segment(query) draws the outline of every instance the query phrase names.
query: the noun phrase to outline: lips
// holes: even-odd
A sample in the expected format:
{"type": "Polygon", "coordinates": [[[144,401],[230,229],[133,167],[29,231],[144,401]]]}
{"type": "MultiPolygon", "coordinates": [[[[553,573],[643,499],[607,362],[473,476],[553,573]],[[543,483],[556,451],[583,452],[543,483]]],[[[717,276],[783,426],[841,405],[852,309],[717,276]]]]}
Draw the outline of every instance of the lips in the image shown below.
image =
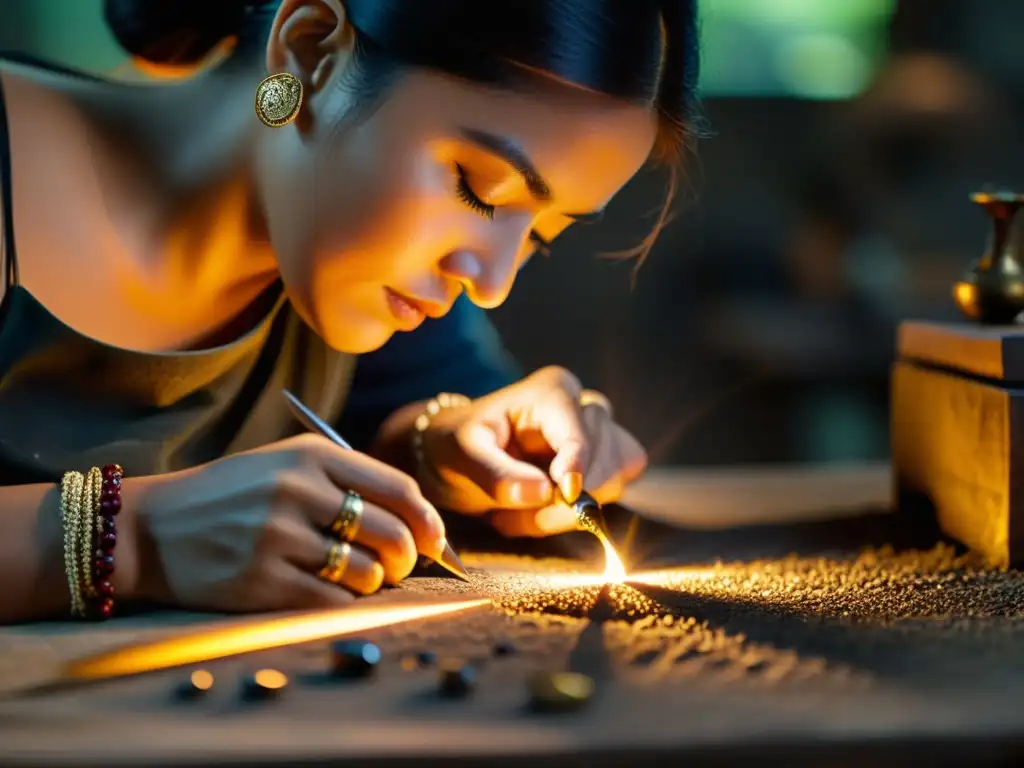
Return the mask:
{"type": "Polygon", "coordinates": [[[418,327],[426,318],[426,314],[420,306],[415,301],[396,292],[389,288],[385,288],[386,299],[391,313],[401,330],[412,330],[418,327]]]}

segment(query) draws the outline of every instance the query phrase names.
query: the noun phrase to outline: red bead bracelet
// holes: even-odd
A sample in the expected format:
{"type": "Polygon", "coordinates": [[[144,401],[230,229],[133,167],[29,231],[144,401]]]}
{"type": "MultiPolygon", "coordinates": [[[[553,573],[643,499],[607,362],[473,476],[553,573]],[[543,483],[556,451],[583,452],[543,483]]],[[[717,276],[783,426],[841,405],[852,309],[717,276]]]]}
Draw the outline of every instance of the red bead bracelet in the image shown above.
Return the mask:
{"type": "Polygon", "coordinates": [[[110,463],[102,468],[102,481],[100,503],[98,512],[100,520],[94,539],[93,580],[96,593],[90,604],[91,613],[98,619],[107,619],[112,616],[114,608],[114,588],[110,579],[115,570],[114,552],[117,541],[116,523],[114,519],[121,509],[121,482],[124,472],[122,466],[110,463]]]}

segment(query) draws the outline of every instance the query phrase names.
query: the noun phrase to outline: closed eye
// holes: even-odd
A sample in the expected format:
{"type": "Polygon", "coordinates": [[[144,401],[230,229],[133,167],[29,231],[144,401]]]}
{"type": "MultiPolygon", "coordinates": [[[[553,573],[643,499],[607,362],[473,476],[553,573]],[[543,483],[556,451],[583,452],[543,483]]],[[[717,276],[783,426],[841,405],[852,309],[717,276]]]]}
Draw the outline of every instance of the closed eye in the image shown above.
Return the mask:
{"type": "Polygon", "coordinates": [[[461,165],[456,164],[456,196],[466,205],[480,215],[488,219],[493,219],[495,214],[496,207],[486,203],[478,197],[472,189],[468,182],[466,171],[461,165]]]}

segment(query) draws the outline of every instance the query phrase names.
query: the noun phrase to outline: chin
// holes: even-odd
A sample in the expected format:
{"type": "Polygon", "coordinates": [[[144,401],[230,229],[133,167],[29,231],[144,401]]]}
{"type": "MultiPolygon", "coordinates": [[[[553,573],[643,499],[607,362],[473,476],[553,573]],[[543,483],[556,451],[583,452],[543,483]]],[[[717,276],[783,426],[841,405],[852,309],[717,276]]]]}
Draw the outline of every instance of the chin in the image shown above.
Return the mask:
{"type": "Polygon", "coordinates": [[[338,352],[355,355],[369,353],[381,348],[394,335],[394,330],[379,323],[366,322],[355,329],[351,327],[334,329],[316,329],[326,344],[338,352]]]}
{"type": "Polygon", "coordinates": [[[340,312],[334,311],[331,317],[317,307],[300,301],[292,301],[292,307],[310,329],[316,333],[331,349],[344,354],[358,355],[375,351],[384,345],[396,331],[394,327],[366,314],[354,312],[340,312]]]}

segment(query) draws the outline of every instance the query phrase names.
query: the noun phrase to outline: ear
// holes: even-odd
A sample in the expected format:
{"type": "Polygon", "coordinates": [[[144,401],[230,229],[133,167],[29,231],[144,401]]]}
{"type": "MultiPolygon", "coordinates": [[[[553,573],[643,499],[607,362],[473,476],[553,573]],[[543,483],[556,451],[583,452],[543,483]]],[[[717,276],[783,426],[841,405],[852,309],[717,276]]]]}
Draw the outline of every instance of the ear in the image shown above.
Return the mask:
{"type": "Polygon", "coordinates": [[[324,87],[334,70],[350,56],[355,42],[355,35],[341,0],[284,0],[278,8],[267,45],[266,60],[268,72],[272,74],[286,72],[297,76],[309,96],[324,87]]]}

